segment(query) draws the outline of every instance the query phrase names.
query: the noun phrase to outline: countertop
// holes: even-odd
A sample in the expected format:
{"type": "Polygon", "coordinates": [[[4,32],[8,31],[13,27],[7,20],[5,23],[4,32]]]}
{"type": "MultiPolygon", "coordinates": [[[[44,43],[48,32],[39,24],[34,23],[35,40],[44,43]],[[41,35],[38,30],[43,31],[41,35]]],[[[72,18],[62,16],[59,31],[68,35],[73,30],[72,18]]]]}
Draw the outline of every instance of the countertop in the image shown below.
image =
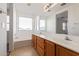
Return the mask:
{"type": "Polygon", "coordinates": [[[50,34],[46,35],[41,34],[33,33],[35,35],[50,41],[55,43],[59,45],[67,48],[78,53],[79,53],[79,36],[75,36],[62,34],[56,34],[48,35],[50,34]],[[66,36],[72,41],[69,41],[65,39],[66,37],[66,36]]]}

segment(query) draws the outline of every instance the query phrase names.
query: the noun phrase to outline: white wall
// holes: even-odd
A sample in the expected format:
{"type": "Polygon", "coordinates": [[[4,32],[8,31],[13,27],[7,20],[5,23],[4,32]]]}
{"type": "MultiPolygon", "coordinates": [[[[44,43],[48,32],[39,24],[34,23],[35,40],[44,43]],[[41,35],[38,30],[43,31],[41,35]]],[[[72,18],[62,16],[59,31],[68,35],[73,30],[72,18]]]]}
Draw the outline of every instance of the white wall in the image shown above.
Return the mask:
{"type": "Polygon", "coordinates": [[[7,54],[7,43],[6,30],[6,26],[4,29],[1,24],[4,23],[6,24],[6,21],[7,17],[6,19],[7,14],[6,8],[7,10],[7,4],[5,3],[0,3],[0,9],[2,9],[6,14],[2,13],[4,14],[0,14],[0,56],[6,56],[7,54]]]}
{"type": "Polygon", "coordinates": [[[79,35],[79,4],[74,4],[72,5],[68,7],[68,5],[65,9],[64,6],[62,9],[58,10],[55,12],[53,12],[51,16],[48,16],[47,21],[47,31],[52,33],[56,33],[56,14],[59,13],[63,12],[64,11],[68,10],[68,33],[71,35],[79,35]]]}

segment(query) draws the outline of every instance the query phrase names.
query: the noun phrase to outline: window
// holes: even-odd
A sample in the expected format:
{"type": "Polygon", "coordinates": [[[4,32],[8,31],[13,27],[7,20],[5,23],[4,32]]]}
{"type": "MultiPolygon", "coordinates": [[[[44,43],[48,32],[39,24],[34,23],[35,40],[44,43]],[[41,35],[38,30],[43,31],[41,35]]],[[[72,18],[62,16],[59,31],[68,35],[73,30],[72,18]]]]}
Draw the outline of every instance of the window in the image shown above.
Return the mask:
{"type": "Polygon", "coordinates": [[[32,30],[32,18],[20,17],[19,18],[19,30],[32,30]]]}
{"type": "Polygon", "coordinates": [[[45,20],[40,20],[40,30],[45,30],[45,20]]]}

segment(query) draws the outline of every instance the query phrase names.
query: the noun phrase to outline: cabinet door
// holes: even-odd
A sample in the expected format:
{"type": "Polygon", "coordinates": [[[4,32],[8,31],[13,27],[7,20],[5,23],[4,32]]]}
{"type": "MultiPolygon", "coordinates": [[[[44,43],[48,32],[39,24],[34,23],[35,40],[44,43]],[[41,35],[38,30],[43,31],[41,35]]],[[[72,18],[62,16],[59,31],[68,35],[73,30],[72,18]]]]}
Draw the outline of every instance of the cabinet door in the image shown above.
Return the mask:
{"type": "Polygon", "coordinates": [[[78,56],[79,54],[77,54],[77,53],[65,48],[58,45],[56,45],[56,55],[59,56],[78,56]]]}
{"type": "Polygon", "coordinates": [[[37,44],[36,43],[37,40],[35,35],[32,35],[32,40],[33,46],[35,49],[37,44]]]}
{"type": "Polygon", "coordinates": [[[39,55],[44,56],[44,39],[43,38],[37,37],[37,51],[39,55]]]}
{"type": "Polygon", "coordinates": [[[39,37],[37,37],[37,44],[40,48],[44,49],[44,39],[39,37]]]}
{"type": "Polygon", "coordinates": [[[40,56],[44,56],[44,48],[43,50],[40,46],[39,48],[39,45],[37,45],[37,52],[40,56]]]}
{"type": "Polygon", "coordinates": [[[48,56],[55,56],[55,44],[52,42],[45,40],[45,55],[48,56]]]}

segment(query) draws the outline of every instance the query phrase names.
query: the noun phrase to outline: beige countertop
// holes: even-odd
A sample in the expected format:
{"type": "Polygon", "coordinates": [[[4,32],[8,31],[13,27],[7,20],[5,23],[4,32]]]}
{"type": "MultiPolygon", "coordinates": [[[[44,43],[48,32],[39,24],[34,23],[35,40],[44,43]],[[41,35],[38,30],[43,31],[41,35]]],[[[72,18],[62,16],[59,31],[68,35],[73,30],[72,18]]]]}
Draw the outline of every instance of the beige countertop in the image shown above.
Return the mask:
{"type": "Polygon", "coordinates": [[[53,42],[60,45],[61,46],[65,47],[69,49],[79,53],[79,36],[73,36],[61,34],[57,34],[49,35],[45,35],[33,33],[35,35],[45,39],[53,42]],[[71,40],[73,41],[69,41],[65,39],[66,37],[66,36],[71,40]]]}

